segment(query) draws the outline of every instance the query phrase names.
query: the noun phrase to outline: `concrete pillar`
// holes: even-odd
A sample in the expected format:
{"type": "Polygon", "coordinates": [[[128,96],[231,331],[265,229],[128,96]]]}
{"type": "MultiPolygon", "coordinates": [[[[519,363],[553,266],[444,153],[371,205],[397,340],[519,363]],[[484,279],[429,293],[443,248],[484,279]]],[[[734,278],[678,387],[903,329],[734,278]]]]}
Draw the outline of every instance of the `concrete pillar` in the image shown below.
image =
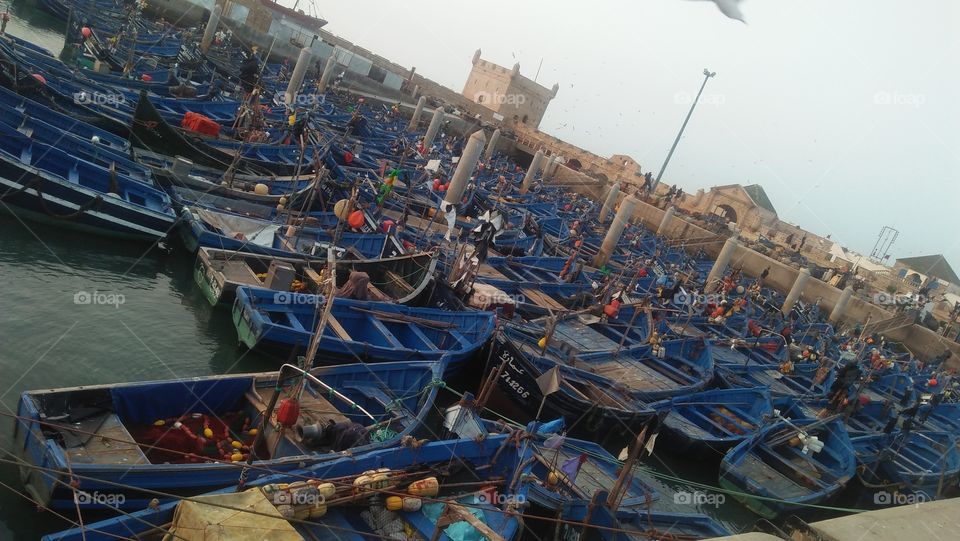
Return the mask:
{"type": "Polygon", "coordinates": [[[440,125],[444,115],[442,108],[438,107],[434,110],[434,113],[424,138],[424,147],[428,152],[439,130],[440,125]]]}
{"type": "Polygon", "coordinates": [[[705,286],[705,291],[708,291],[712,284],[721,279],[734,253],[739,245],[735,237],[730,237],[725,243],[708,275],[705,286]]]}
{"type": "Polygon", "coordinates": [[[407,127],[407,131],[410,132],[414,131],[418,128],[423,109],[426,103],[426,98],[421,96],[417,103],[415,110],[407,127]]]}
{"type": "Polygon", "coordinates": [[[415,85],[413,89],[412,96],[413,97],[415,98],[419,96],[420,92],[420,88],[419,85],[415,85]]]}
{"type": "Polygon", "coordinates": [[[222,10],[221,6],[215,5],[211,11],[207,23],[201,42],[201,50],[204,54],[209,50],[217,30],[222,10]]]}
{"type": "Polygon", "coordinates": [[[473,133],[468,140],[452,177],[444,198],[445,201],[452,204],[459,204],[465,190],[478,162],[486,142],[486,139],[482,129],[473,133]]]}
{"type": "Polygon", "coordinates": [[[829,316],[829,321],[835,323],[840,321],[844,315],[847,305],[853,294],[853,290],[851,286],[847,286],[842,292],[829,316]]]}
{"type": "Polygon", "coordinates": [[[621,203],[601,246],[594,260],[594,267],[599,268],[603,267],[609,260],[617,245],[627,224],[633,216],[637,201],[635,198],[627,195],[621,203]]]}
{"type": "Polygon", "coordinates": [[[676,209],[674,206],[670,206],[666,211],[658,227],[657,231],[657,235],[663,236],[667,229],[674,215],[675,215],[676,209]]]}
{"type": "Polygon", "coordinates": [[[781,311],[785,314],[791,310],[801,295],[807,282],[810,277],[810,273],[808,269],[802,268],[799,272],[796,279],[787,296],[782,306],[781,311]]]}
{"type": "Polygon", "coordinates": [[[326,63],[317,87],[317,92],[321,93],[325,92],[336,66],[336,59],[334,54],[331,54],[326,63]]]}
{"type": "Polygon", "coordinates": [[[496,149],[501,133],[499,129],[496,129],[492,134],[483,157],[484,161],[489,161],[492,157],[496,149]]]}
{"type": "Polygon", "coordinates": [[[544,153],[539,149],[534,156],[522,182],[520,189],[520,193],[523,194],[527,193],[532,182],[537,173],[540,171],[544,157],[544,153]]]}
{"type": "Polygon", "coordinates": [[[600,210],[598,217],[598,220],[601,224],[605,221],[607,216],[615,207],[619,196],[620,186],[620,182],[616,182],[610,187],[603,205],[600,210]]]}
{"type": "Polygon", "coordinates": [[[300,52],[285,93],[285,103],[289,105],[293,104],[301,88],[305,74],[311,62],[311,53],[309,48],[302,48],[300,52]]]}
{"type": "Polygon", "coordinates": [[[559,156],[555,156],[551,163],[550,170],[549,174],[552,179],[556,174],[559,168],[563,163],[563,159],[559,156]]]}

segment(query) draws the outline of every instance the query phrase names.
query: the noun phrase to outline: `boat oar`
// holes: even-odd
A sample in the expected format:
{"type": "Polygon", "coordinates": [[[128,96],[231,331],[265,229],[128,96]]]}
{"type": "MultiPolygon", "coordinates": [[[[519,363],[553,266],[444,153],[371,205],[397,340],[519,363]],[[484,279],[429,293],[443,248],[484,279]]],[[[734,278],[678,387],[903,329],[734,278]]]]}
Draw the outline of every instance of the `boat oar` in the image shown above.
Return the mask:
{"type": "Polygon", "coordinates": [[[452,323],[427,319],[403,314],[386,312],[385,311],[365,309],[360,307],[351,306],[350,308],[357,311],[370,314],[376,316],[381,319],[393,320],[397,322],[410,323],[415,323],[426,326],[445,329],[457,328],[457,325],[452,323]]]}

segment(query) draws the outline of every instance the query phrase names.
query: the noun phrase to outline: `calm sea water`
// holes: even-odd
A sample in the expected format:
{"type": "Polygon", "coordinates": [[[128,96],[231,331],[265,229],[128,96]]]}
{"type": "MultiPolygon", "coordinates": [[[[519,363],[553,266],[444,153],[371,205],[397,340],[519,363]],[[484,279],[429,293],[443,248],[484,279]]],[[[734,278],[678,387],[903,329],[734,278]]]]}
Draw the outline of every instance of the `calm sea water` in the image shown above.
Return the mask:
{"type": "MultiPolygon", "coordinates": [[[[0,398],[3,413],[14,412],[19,395],[23,390],[154,379],[166,379],[235,372],[274,370],[276,363],[239,349],[227,307],[210,307],[194,284],[191,273],[194,258],[173,241],[169,250],[154,249],[146,245],[93,237],[0,215],[0,398]],[[78,304],[85,294],[105,304],[78,304]]],[[[38,512],[33,505],[10,489],[20,489],[19,474],[12,466],[0,465],[0,505],[0,539],[30,539],[71,525],[49,513],[38,512]]],[[[9,7],[13,17],[7,31],[58,53],[62,45],[64,23],[38,9],[35,2],[0,0],[0,10],[9,7]]],[[[657,471],[705,483],[715,483],[717,471],[713,465],[691,464],[672,459],[666,449],[649,465],[657,471]]],[[[751,514],[729,501],[717,508],[705,507],[698,511],[714,515],[736,531],[754,522],[751,514]]],[[[688,488],[681,484],[653,482],[661,497],[658,506],[680,512],[696,511],[688,506],[673,506],[673,493],[688,488]]],[[[0,423],[0,447],[12,448],[12,422],[7,418],[0,423]]]]}

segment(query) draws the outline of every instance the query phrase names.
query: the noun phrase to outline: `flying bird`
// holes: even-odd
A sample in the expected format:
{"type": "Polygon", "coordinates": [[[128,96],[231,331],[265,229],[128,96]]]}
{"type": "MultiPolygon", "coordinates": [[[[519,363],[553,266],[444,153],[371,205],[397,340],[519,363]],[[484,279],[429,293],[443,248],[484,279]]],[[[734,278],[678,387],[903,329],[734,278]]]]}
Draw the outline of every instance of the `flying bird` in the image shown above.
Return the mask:
{"type": "Polygon", "coordinates": [[[746,23],[745,19],[740,9],[739,4],[740,0],[709,0],[716,4],[720,11],[729,18],[737,20],[746,23]]]}

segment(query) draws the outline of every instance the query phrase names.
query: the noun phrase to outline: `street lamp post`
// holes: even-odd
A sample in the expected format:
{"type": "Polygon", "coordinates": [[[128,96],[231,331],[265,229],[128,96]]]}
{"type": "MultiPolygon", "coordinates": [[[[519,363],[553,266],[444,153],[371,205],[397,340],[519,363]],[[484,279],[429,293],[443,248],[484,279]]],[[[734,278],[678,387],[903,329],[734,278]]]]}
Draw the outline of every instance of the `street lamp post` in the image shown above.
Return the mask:
{"type": "Polygon", "coordinates": [[[710,72],[706,67],[703,71],[705,78],[697,94],[674,142],[655,180],[652,184],[650,189],[652,195],[660,181],[665,170],[681,138],[689,120],[696,106],[708,80],[716,75],[716,72],[710,72]]]}

